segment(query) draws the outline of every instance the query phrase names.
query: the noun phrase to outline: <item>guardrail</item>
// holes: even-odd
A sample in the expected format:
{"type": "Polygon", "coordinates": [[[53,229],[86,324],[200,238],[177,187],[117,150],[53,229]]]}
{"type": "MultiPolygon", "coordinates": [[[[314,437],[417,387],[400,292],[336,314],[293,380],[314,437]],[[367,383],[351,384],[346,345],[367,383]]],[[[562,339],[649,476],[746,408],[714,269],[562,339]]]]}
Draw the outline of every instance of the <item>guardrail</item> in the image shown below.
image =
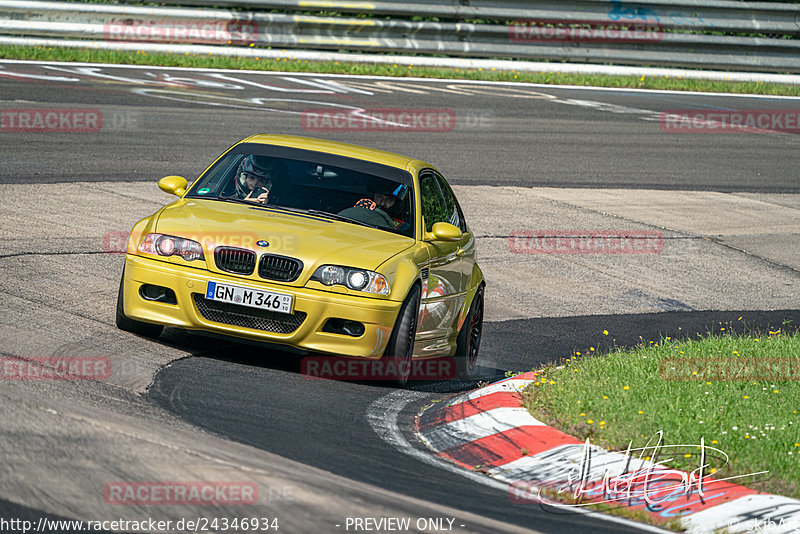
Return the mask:
{"type": "Polygon", "coordinates": [[[429,54],[482,58],[542,59],[555,61],[708,68],[773,72],[800,73],[800,37],[800,8],[800,4],[706,0],[569,0],[562,2],[507,0],[470,0],[468,6],[457,2],[410,0],[400,3],[380,1],[365,3],[301,0],[169,0],[174,4],[213,5],[225,8],[151,7],[130,4],[104,4],[26,0],[0,0],[0,34],[114,41],[173,42],[228,45],[251,44],[268,47],[429,54]],[[328,17],[296,13],[316,9],[339,13],[366,13],[370,18],[347,16],[328,17]],[[440,17],[450,22],[413,21],[390,17],[440,17]],[[295,13],[275,13],[263,10],[291,11],[295,13]]]}

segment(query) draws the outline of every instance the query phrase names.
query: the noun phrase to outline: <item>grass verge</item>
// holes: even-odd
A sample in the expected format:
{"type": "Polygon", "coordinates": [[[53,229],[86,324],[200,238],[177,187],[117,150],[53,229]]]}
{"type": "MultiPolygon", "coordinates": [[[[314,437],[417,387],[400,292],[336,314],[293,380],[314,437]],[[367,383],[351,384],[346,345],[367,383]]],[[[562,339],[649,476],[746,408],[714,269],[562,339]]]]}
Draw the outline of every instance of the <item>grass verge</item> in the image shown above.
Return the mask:
{"type": "Polygon", "coordinates": [[[583,75],[554,72],[531,72],[471,69],[436,68],[413,66],[363,63],[358,61],[358,54],[353,54],[353,62],[314,62],[305,60],[254,58],[207,55],[156,53],[49,47],[32,47],[0,45],[0,58],[51,61],[72,61],[77,62],[211,68],[297,72],[309,72],[406,77],[410,76],[419,77],[492,81],[504,81],[587,86],[614,87],[772,95],[800,96],[800,86],[754,82],[737,82],[698,80],[681,78],[634,76],[583,75]]]}
{"type": "MultiPolygon", "coordinates": [[[[631,350],[617,350],[605,355],[581,358],[579,351],[559,363],[540,369],[538,381],[524,390],[525,405],[536,418],[581,440],[589,438],[591,442],[610,450],[624,450],[632,440],[634,447],[643,447],[659,430],[663,432],[666,445],[699,444],[702,436],[707,446],[720,449],[728,455],[728,465],[724,465],[724,457],[706,458],[711,467],[707,472],[723,471],[712,478],[721,478],[768,470],[769,474],[737,479],[733,482],[762,491],[800,499],[800,381],[800,334],[776,331],[759,334],[730,334],[723,330],[697,339],[675,341],[669,338],[641,343],[631,350]]],[[[678,454],[676,449],[665,451],[659,459],[673,457],[672,466],[690,473],[699,467],[698,447],[690,446],[678,454]]]]}

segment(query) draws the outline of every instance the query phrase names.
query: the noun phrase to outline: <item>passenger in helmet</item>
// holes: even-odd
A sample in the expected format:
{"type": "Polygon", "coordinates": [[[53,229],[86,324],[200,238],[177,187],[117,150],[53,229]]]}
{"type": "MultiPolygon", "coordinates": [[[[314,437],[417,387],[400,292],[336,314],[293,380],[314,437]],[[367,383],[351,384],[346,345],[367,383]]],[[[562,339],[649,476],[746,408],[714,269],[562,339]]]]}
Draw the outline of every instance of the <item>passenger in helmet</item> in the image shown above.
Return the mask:
{"type": "Polygon", "coordinates": [[[234,178],[235,192],[234,197],[263,204],[268,202],[269,194],[272,187],[272,177],[278,174],[281,167],[285,168],[282,164],[273,162],[270,158],[254,155],[247,155],[242,161],[237,170],[234,178]]]}
{"type": "Polygon", "coordinates": [[[367,190],[371,194],[371,198],[362,198],[355,203],[354,207],[343,210],[340,214],[382,227],[393,228],[401,232],[405,231],[409,225],[403,218],[403,199],[407,196],[408,186],[378,178],[374,178],[368,183],[367,190]],[[364,213],[363,209],[370,210],[364,213]]]}

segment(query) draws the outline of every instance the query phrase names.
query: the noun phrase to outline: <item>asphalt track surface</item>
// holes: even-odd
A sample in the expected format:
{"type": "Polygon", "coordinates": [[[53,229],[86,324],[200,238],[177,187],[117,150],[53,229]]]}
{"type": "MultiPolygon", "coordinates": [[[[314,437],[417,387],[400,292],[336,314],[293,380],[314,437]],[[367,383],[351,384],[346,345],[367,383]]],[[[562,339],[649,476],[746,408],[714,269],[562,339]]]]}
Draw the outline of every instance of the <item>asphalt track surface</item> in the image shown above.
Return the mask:
{"type": "MultiPolygon", "coordinates": [[[[656,119],[663,110],[694,108],[721,110],[748,109],[797,110],[797,100],[533,87],[498,87],[484,84],[336,79],[330,76],[266,75],[227,73],[225,79],[204,74],[153,69],[135,70],[0,63],[0,107],[101,109],[105,121],[102,131],[85,133],[2,133],[0,183],[39,185],[43,194],[58,191],[59,184],[81,181],[150,181],[169,173],[195,178],[214,157],[248,133],[263,132],[319,136],[415,155],[436,165],[453,184],[727,191],[762,193],[800,193],[800,153],[796,135],[664,135],[656,119]],[[455,129],[445,132],[306,131],[301,122],[302,111],[328,105],[366,108],[431,108],[451,110],[457,120],[455,129]]],[[[367,415],[374,403],[393,391],[385,386],[367,383],[308,380],[301,375],[298,357],[230,341],[196,357],[179,360],[157,373],[148,398],[188,422],[229,440],[250,445],[357,481],[543,532],[636,532],[630,525],[600,521],[591,515],[557,512],[534,505],[513,504],[506,494],[402,453],[375,433],[367,415]]],[[[786,318],[800,325],[798,310],[731,310],[525,319],[486,323],[482,349],[481,378],[491,380],[569,355],[576,349],[594,345],[598,352],[666,335],[679,339],[743,323],[762,330],[779,326],[786,318]],[[611,339],[596,334],[604,329],[623,333],[611,339]]],[[[426,405],[476,385],[453,381],[412,384],[404,395],[397,423],[406,441],[426,454],[411,432],[415,415],[426,405]]],[[[167,343],[181,345],[188,336],[167,336],[167,343]]],[[[0,501],[0,510],[19,511],[17,506],[0,501]]]]}
{"type": "Polygon", "coordinates": [[[708,111],[755,110],[798,110],[797,100],[666,93],[581,89],[400,80],[370,80],[289,74],[266,75],[231,72],[206,75],[173,70],[129,70],[116,67],[38,66],[5,63],[0,66],[2,106],[52,106],[101,109],[105,120],[101,131],[81,134],[49,135],[43,144],[38,133],[22,133],[2,138],[8,158],[0,171],[0,183],[149,180],[168,169],[194,179],[214,157],[247,134],[261,132],[309,135],[362,144],[418,157],[437,166],[453,184],[674,189],[787,193],[800,191],[796,170],[800,165],[797,135],[714,135],[664,134],[658,126],[661,111],[688,109],[708,111]],[[454,114],[455,129],[443,132],[397,131],[341,131],[311,132],[304,128],[301,114],[308,109],[347,110],[355,108],[436,109],[454,114]]]}
{"type": "MultiPolygon", "coordinates": [[[[478,514],[545,532],[627,532],[636,530],[621,524],[605,524],[594,519],[532,504],[512,503],[508,495],[404,455],[382,440],[371,427],[366,414],[370,406],[392,390],[367,383],[310,380],[302,375],[297,356],[273,354],[258,348],[239,346],[175,363],[158,374],[149,396],[167,409],[181,415],[187,421],[231,439],[348,477],[439,504],[461,507],[478,514]]],[[[663,313],[656,320],[652,315],[632,316],[599,316],[522,320],[486,324],[481,375],[487,380],[503,378],[505,370],[522,370],[569,355],[578,347],[595,346],[600,353],[616,346],[632,346],[644,339],[658,339],[660,334],[679,339],[687,332],[704,334],[734,324],[744,315],[751,327],[778,329],[784,319],[800,322],[800,311],[755,312],[663,313]],[[629,333],[626,337],[603,341],[595,334],[605,328],[629,333]]],[[[429,453],[408,431],[414,425],[414,418],[426,405],[471,388],[474,384],[453,381],[417,383],[409,387],[409,401],[397,418],[408,442],[429,453]]]]}

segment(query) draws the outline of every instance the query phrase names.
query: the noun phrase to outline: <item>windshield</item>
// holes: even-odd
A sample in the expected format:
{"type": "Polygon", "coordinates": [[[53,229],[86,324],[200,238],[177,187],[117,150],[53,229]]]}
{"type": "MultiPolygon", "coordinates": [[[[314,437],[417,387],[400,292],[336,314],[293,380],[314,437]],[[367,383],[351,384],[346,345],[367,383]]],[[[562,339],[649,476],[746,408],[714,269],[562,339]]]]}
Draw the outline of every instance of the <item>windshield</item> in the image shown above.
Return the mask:
{"type": "Polygon", "coordinates": [[[192,185],[187,197],[226,201],[237,201],[270,207],[298,210],[355,224],[365,225],[410,237],[414,237],[413,190],[411,176],[407,171],[366,161],[318,152],[267,145],[244,143],[236,146],[221,158],[192,185]]]}

